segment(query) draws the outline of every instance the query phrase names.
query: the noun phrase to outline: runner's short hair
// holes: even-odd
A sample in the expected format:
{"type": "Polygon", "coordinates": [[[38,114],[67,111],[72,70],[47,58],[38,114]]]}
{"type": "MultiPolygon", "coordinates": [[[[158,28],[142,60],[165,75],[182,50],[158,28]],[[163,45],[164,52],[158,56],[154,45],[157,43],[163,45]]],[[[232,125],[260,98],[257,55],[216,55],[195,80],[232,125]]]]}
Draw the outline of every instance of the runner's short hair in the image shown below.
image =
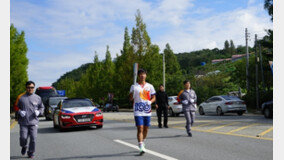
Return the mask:
{"type": "Polygon", "coordinates": [[[190,81],[189,80],[185,80],[183,83],[184,85],[189,82],[190,84],[190,81]]]}
{"type": "Polygon", "coordinates": [[[164,88],[164,85],[162,84],[160,84],[159,87],[163,86],[164,88]]]}
{"type": "Polygon", "coordinates": [[[138,70],[138,74],[139,76],[142,72],[143,73],[147,74],[147,71],[141,68],[141,69],[138,70]]]}
{"type": "Polygon", "coordinates": [[[33,84],[35,87],[35,83],[32,81],[27,81],[26,83],[26,87],[29,85],[33,84]]]}

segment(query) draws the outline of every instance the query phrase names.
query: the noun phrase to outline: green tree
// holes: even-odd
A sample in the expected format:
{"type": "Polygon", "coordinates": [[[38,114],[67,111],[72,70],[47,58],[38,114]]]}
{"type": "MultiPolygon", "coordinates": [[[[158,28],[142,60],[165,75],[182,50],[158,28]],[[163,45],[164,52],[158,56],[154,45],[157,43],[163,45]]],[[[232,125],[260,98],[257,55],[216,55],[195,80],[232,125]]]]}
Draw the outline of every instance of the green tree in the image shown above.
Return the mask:
{"type": "Polygon", "coordinates": [[[228,40],[227,39],[224,43],[224,48],[225,54],[229,54],[230,52],[230,45],[228,40]]]}
{"type": "Polygon", "coordinates": [[[169,44],[167,43],[163,53],[164,54],[165,54],[166,71],[167,74],[181,74],[180,66],[177,60],[177,58],[173,52],[169,44]]]}
{"type": "Polygon", "coordinates": [[[108,93],[114,93],[114,89],[113,85],[114,79],[113,79],[115,71],[115,66],[113,62],[112,61],[111,54],[109,50],[109,46],[107,46],[106,50],[106,54],[105,59],[102,64],[102,67],[101,72],[104,74],[101,74],[100,79],[100,81],[102,85],[99,85],[103,88],[100,88],[100,92],[106,97],[108,93]]]}
{"type": "Polygon", "coordinates": [[[230,51],[231,55],[235,54],[236,53],[236,49],[234,44],[232,40],[230,40],[230,51]]]}
{"type": "Polygon", "coordinates": [[[146,25],[143,21],[143,19],[140,10],[137,10],[137,12],[135,16],[136,24],[136,28],[134,28],[132,29],[131,42],[134,49],[135,54],[139,56],[140,59],[141,57],[141,56],[146,54],[147,50],[150,48],[151,42],[150,38],[147,31],[146,30],[146,25]]]}
{"type": "Polygon", "coordinates": [[[135,61],[135,57],[133,47],[130,42],[130,38],[127,27],[125,27],[124,38],[123,49],[121,50],[121,54],[119,57],[118,54],[116,60],[115,65],[115,69],[114,82],[113,86],[116,88],[114,92],[115,94],[114,98],[115,98],[119,99],[121,103],[126,104],[128,104],[128,96],[130,87],[133,82],[133,64],[135,61]]]}
{"type": "Polygon", "coordinates": [[[271,17],[271,21],[273,21],[273,0],[264,0],[264,10],[265,8],[268,12],[268,13],[271,17]]]}
{"type": "Polygon", "coordinates": [[[10,27],[10,108],[12,112],[12,107],[18,95],[25,91],[25,84],[28,80],[28,76],[27,72],[28,66],[29,61],[26,55],[28,50],[27,45],[25,41],[25,35],[24,31],[21,31],[21,33],[19,33],[12,23],[10,27]]]}
{"type": "Polygon", "coordinates": [[[57,89],[60,90],[65,90],[66,94],[67,97],[70,98],[75,98],[76,96],[76,92],[78,88],[77,89],[78,82],[75,81],[71,78],[64,78],[66,79],[61,79],[57,84],[57,89]]]}

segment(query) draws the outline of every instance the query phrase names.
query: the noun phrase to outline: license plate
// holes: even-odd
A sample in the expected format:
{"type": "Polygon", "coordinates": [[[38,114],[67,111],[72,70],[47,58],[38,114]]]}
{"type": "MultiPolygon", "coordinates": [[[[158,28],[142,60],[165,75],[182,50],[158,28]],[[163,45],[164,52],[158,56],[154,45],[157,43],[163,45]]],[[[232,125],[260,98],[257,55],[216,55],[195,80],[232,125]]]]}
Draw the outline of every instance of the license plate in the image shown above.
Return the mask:
{"type": "Polygon", "coordinates": [[[83,119],[78,119],[78,122],[89,122],[90,120],[90,118],[87,118],[83,119]]]}

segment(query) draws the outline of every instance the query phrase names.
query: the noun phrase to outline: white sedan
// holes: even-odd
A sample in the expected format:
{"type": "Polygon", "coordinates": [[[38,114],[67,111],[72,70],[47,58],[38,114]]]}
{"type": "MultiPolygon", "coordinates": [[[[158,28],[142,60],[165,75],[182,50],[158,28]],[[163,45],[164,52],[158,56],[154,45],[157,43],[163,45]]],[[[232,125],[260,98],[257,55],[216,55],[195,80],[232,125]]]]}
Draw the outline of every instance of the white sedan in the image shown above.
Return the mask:
{"type": "Polygon", "coordinates": [[[170,96],[168,97],[169,109],[169,115],[174,117],[175,116],[179,116],[180,113],[183,113],[182,108],[182,104],[180,104],[177,100],[177,96],[170,96]]]}
{"type": "Polygon", "coordinates": [[[224,113],[236,113],[241,116],[247,110],[246,105],[244,101],[235,96],[219,95],[221,96],[214,96],[210,98],[204,102],[199,105],[199,114],[202,115],[206,114],[207,113],[215,113],[218,115],[224,115],[224,113]]]}

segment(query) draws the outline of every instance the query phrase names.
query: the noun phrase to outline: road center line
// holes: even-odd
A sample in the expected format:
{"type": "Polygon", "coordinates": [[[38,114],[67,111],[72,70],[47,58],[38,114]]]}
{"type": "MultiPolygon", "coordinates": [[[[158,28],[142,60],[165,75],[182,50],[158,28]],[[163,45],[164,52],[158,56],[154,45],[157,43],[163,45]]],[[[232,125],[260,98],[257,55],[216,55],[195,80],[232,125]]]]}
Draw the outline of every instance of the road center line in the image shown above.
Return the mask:
{"type": "MultiPolygon", "coordinates": [[[[146,153],[148,153],[161,158],[163,159],[172,160],[177,160],[177,159],[163,154],[153,151],[152,151],[148,149],[146,149],[146,153]]],[[[139,150],[138,146],[125,142],[121,140],[120,140],[116,139],[118,140],[114,140],[115,142],[125,145],[129,147],[131,147],[135,149],[139,150]]]]}

